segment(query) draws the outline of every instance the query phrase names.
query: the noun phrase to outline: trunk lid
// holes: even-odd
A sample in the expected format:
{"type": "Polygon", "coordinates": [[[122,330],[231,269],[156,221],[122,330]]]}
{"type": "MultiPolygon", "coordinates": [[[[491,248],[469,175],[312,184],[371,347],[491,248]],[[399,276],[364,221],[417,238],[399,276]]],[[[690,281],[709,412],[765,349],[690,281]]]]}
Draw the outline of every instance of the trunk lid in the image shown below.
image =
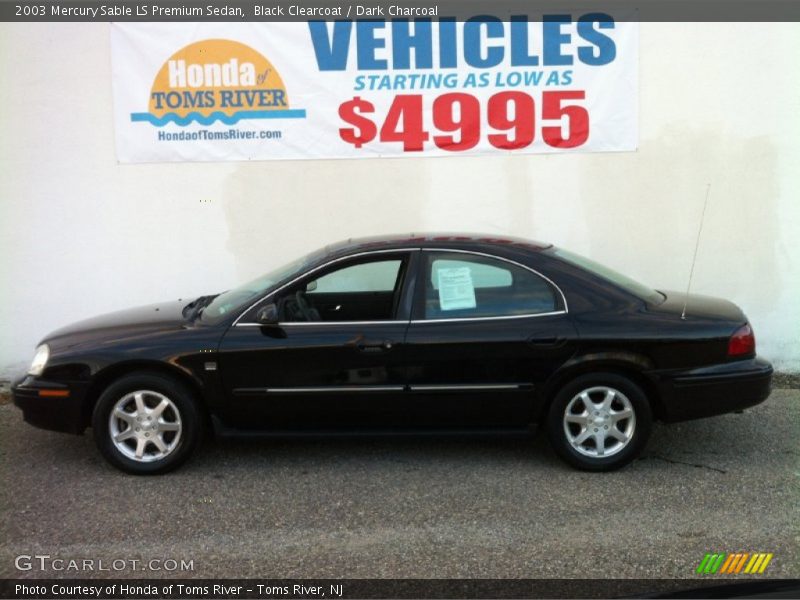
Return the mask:
{"type": "Polygon", "coordinates": [[[746,317],[741,309],[734,303],[724,299],[692,293],[687,296],[685,292],[667,291],[658,290],[667,297],[662,303],[654,307],[653,310],[679,315],[684,313],[684,302],[686,318],[699,318],[731,322],[741,324],[746,323],[746,317]]]}

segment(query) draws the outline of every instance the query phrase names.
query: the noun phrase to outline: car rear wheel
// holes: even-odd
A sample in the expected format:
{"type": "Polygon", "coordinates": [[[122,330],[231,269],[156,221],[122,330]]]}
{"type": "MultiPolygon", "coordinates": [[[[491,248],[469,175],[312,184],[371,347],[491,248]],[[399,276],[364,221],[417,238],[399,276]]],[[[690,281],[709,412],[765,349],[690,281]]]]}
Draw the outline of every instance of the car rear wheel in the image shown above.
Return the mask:
{"type": "Polygon", "coordinates": [[[158,374],[142,373],[125,376],[108,387],[99,398],[93,414],[93,425],[95,441],[101,453],[113,465],[127,472],[137,474],[154,474],[166,472],[177,467],[187,459],[199,441],[202,420],[196,403],[191,393],[185,386],[169,377],[158,374]]]}
{"type": "Polygon", "coordinates": [[[617,469],[629,463],[642,451],[650,433],[652,418],[649,402],[641,388],[627,378],[613,373],[599,373],[578,377],[560,390],[551,405],[547,419],[547,430],[552,445],[561,458],[573,466],[583,470],[604,471],[617,469]]]}

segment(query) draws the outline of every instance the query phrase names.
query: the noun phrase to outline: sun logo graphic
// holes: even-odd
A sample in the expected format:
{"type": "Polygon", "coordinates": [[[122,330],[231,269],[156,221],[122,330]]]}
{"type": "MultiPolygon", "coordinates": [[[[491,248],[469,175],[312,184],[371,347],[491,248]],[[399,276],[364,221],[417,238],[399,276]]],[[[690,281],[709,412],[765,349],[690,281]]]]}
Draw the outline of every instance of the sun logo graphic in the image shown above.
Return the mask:
{"type": "Polygon", "coordinates": [[[231,126],[245,119],[267,119],[306,118],[306,110],[290,108],[288,93],[281,77],[269,60],[247,45],[227,39],[212,39],[195,42],[184,47],[169,58],[157,73],[150,92],[148,112],[131,113],[131,122],[147,122],[160,128],[171,122],[183,127],[195,122],[206,126],[218,122],[231,126]]]}

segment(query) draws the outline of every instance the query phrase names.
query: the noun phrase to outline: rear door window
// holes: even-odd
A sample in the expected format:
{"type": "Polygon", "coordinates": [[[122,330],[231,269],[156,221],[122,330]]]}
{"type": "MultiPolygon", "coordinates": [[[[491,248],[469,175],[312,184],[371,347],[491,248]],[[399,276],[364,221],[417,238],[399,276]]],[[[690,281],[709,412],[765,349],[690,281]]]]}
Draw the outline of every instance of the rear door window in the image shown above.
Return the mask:
{"type": "Polygon", "coordinates": [[[538,274],[515,264],[490,257],[450,252],[426,252],[425,270],[425,298],[424,319],[499,317],[554,312],[557,308],[556,299],[552,286],[538,274]]]}

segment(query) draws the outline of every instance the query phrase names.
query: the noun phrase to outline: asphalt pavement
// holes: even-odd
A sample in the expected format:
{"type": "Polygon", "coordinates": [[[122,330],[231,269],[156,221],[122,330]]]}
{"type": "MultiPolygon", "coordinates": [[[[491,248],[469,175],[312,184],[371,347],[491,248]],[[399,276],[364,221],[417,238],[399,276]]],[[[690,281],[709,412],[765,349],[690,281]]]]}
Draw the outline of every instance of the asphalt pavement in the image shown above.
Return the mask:
{"type": "Polygon", "coordinates": [[[548,447],[543,433],[532,440],[475,439],[286,441],[232,441],[207,443],[180,471],[160,477],[133,477],[117,471],[101,460],[89,434],[80,437],[37,430],[23,422],[20,412],[10,404],[0,405],[0,577],[137,576],[149,577],[388,578],[692,577],[705,552],[770,552],[775,555],[763,577],[800,577],[800,390],[776,390],[765,404],[742,413],[668,426],[657,426],[643,457],[622,471],[602,474],[581,473],[562,464],[548,447]],[[96,568],[125,565],[121,570],[78,572],[67,570],[70,560],[89,558],[96,568]],[[17,556],[50,555],[44,569],[17,556]],[[172,570],[171,560],[191,562],[191,571],[172,570]],[[155,559],[160,570],[135,571],[155,559]]]}

